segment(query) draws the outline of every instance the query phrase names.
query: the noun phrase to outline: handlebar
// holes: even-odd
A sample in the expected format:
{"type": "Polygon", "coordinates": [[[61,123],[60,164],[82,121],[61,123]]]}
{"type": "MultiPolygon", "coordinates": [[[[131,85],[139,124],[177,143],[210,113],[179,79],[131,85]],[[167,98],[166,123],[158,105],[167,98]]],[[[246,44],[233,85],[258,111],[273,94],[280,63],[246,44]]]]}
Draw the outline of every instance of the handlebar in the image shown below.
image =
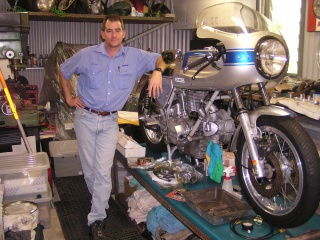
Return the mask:
{"type": "Polygon", "coordinates": [[[211,60],[213,58],[213,54],[211,53],[209,54],[208,54],[205,56],[197,60],[196,61],[189,64],[182,70],[185,72],[186,72],[191,69],[201,64],[211,60]]]}

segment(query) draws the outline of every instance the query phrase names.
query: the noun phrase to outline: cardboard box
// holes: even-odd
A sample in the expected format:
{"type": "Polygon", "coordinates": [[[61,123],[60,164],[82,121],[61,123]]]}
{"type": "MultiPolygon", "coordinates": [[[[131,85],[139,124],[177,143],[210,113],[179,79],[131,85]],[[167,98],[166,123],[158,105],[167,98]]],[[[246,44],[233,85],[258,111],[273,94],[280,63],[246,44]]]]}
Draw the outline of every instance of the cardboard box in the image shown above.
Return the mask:
{"type": "Polygon", "coordinates": [[[140,145],[130,137],[126,135],[123,133],[119,132],[119,137],[116,149],[126,158],[131,157],[145,157],[146,152],[146,148],[140,145]]]}
{"type": "Polygon", "coordinates": [[[54,165],[55,176],[57,177],[61,177],[74,176],[82,175],[82,168],[79,155],[78,152],[78,148],[77,141],[75,140],[65,140],[61,141],[53,141],[49,143],[49,148],[50,156],[53,157],[54,165]]]}
{"type": "Polygon", "coordinates": [[[131,196],[137,189],[138,191],[138,187],[137,185],[133,187],[129,186],[131,185],[129,184],[131,179],[133,179],[133,176],[126,176],[124,179],[124,193],[126,197],[127,198],[131,196]]]}

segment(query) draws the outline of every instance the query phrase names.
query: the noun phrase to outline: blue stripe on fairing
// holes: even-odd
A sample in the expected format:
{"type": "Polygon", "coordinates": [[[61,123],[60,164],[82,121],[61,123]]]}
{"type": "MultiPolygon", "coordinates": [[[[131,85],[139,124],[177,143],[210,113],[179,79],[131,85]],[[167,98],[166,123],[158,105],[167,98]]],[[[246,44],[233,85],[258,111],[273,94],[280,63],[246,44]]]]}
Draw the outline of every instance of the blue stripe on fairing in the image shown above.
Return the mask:
{"type": "Polygon", "coordinates": [[[226,66],[235,66],[233,65],[239,66],[250,65],[254,65],[254,49],[228,49],[227,48],[225,57],[226,56],[224,64],[226,66]]]}

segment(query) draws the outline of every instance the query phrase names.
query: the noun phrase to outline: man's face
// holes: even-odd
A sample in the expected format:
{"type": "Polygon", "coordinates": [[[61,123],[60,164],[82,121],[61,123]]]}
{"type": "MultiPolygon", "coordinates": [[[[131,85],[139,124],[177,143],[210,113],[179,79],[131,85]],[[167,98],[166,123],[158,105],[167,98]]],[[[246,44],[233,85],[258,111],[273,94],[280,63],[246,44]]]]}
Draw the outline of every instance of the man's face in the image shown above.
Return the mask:
{"type": "Polygon", "coordinates": [[[125,36],[125,30],[122,30],[121,25],[122,24],[118,21],[110,21],[108,20],[105,25],[105,30],[103,31],[101,31],[101,35],[102,39],[104,39],[107,46],[108,47],[114,48],[118,48],[121,44],[123,39],[125,36]]]}

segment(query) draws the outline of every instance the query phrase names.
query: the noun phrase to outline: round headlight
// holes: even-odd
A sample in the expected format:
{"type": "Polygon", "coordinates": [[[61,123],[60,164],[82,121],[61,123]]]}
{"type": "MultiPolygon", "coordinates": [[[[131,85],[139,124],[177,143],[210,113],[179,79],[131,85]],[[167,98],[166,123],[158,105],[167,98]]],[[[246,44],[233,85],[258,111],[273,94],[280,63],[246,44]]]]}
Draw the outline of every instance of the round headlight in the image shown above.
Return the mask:
{"type": "Polygon", "coordinates": [[[288,63],[288,57],[289,59],[288,53],[284,45],[279,40],[275,39],[264,39],[257,45],[256,52],[256,66],[258,70],[264,77],[273,79],[277,77],[282,74],[287,67],[288,63]]]}

